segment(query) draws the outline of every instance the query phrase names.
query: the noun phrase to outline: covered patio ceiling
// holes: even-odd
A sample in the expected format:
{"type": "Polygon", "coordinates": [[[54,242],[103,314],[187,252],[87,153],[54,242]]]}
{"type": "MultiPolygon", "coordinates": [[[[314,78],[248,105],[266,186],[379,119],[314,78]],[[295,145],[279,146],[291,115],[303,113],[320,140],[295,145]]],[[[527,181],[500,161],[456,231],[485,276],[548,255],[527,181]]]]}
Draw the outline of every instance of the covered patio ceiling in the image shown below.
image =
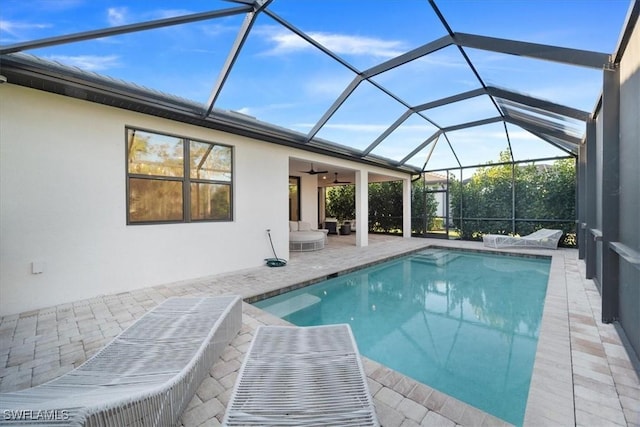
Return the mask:
{"type": "MultiPolygon", "coordinates": [[[[584,138],[585,124],[600,96],[603,69],[610,65],[630,1],[612,0],[537,2],[407,0],[399,3],[283,0],[237,0],[231,1],[167,1],[160,3],[137,2],[127,6],[112,1],[82,2],[42,3],[41,9],[23,2],[10,2],[2,8],[0,73],[14,83],[258,138],[280,144],[411,173],[476,165],[498,160],[500,152],[508,150],[512,161],[575,155],[584,138]]],[[[303,167],[295,162],[290,170],[303,167]]]]}
{"type": "MultiPolygon", "coordinates": [[[[318,187],[327,187],[339,185],[355,184],[355,174],[356,170],[353,168],[342,167],[332,163],[311,161],[307,159],[290,157],[289,162],[289,174],[293,176],[312,175],[317,176],[317,183],[318,187]]],[[[368,182],[384,182],[398,180],[398,178],[390,175],[370,172],[367,176],[368,182]]]]}

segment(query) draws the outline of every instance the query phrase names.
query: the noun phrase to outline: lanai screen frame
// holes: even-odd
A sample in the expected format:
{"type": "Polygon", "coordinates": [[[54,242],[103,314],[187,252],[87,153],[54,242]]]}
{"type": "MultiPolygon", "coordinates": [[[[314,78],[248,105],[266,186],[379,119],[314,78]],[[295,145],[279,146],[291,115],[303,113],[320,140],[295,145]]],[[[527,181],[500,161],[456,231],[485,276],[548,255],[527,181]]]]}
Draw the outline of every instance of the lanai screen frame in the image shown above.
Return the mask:
{"type": "Polygon", "coordinates": [[[513,110],[505,107],[501,100],[508,100],[526,108],[555,115],[586,122],[590,115],[585,112],[500,88],[488,86],[467,54],[466,48],[524,57],[601,70],[611,63],[612,57],[605,53],[496,38],[453,31],[434,0],[427,1],[446,31],[446,35],[396,57],[362,71],[351,65],[347,61],[295,26],[278,15],[269,8],[272,0],[235,0],[239,5],[235,7],[113,27],[25,42],[0,47],[0,55],[6,58],[11,67],[11,54],[34,49],[188,23],[244,14],[244,19],[238,30],[236,38],[212,87],[209,99],[204,105],[193,105],[189,107],[191,113],[208,122],[218,122],[222,116],[215,106],[220,92],[229,76],[258,16],[264,14],[355,74],[355,78],[315,124],[307,134],[278,135],[291,145],[305,150],[335,153],[357,162],[370,163],[413,174],[424,172],[424,168],[413,166],[407,163],[437,137],[452,131],[499,122],[505,123],[505,137],[509,139],[506,122],[528,131],[540,139],[569,154],[576,155],[582,139],[563,131],[556,121],[543,120],[531,114],[514,114],[513,110]],[[450,46],[458,50],[479,84],[478,89],[419,105],[412,105],[375,81],[373,77],[450,46]],[[355,149],[317,138],[317,134],[357,87],[365,81],[384,93],[406,108],[405,112],[387,129],[362,150],[355,149]],[[436,133],[430,136],[399,161],[378,156],[371,152],[408,118],[415,114],[437,128],[436,133]],[[467,123],[461,123],[447,127],[438,125],[428,116],[428,110],[480,95],[488,96],[496,111],[495,116],[467,123]]]}
{"type": "MultiPolygon", "coordinates": [[[[609,54],[453,32],[434,0],[427,0],[447,31],[447,35],[367,70],[358,71],[337,55],[269,10],[270,0],[234,0],[239,6],[230,8],[31,41],[0,47],[2,81],[132,110],[260,139],[264,141],[412,174],[422,173],[426,169],[407,165],[407,161],[439,137],[462,126],[471,127],[491,122],[513,123],[555,146],[560,146],[574,155],[579,151],[578,184],[578,215],[580,222],[578,237],[580,258],[585,259],[587,279],[594,278],[603,294],[602,320],[608,324],[619,319],[619,292],[620,261],[637,268],[640,264],[640,252],[623,242],[620,220],[619,163],[607,161],[599,175],[595,158],[617,159],[620,154],[620,63],[640,13],[640,0],[632,0],[615,53],[609,54]],[[570,118],[571,111],[533,97],[513,99],[523,95],[513,92],[490,95],[496,109],[496,116],[475,122],[439,128],[434,135],[426,136],[421,145],[399,162],[374,155],[372,151],[385,137],[376,138],[365,150],[355,150],[314,136],[335,111],[332,106],[309,134],[305,135],[247,118],[240,118],[216,107],[217,94],[229,75],[256,17],[263,12],[298,35],[322,52],[356,73],[356,77],[336,101],[337,106],[365,79],[390,96],[396,96],[368,79],[375,75],[449,46],[457,47],[480,84],[475,96],[498,89],[486,85],[466,53],[465,48],[475,49],[548,61],[599,70],[603,73],[603,89],[600,103],[593,114],[577,119],[586,123],[586,136],[577,139],[555,123],[533,115],[503,108],[496,102],[496,98],[504,98],[532,108],[570,118]],[[201,105],[105,78],[49,62],[20,56],[20,52],[77,41],[86,40],[245,13],[245,19],[239,30],[235,41],[213,87],[208,104],[201,105]],[[603,121],[604,153],[596,152],[596,116],[603,121]],[[596,184],[602,184],[605,196],[596,194],[596,184]],[[605,213],[599,221],[595,214],[599,206],[605,213]],[[602,278],[596,276],[596,265],[602,265],[602,278]]],[[[407,109],[395,122],[401,122],[415,113],[429,120],[425,112],[429,104],[411,105],[397,98],[407,109]]],[[[470,94],[457,94],[440,101],[445,105],[470,94]]],[[[629,330],[637,333],[637,323],[628,325],[629,330]]]]}
{"type": "MultiPolygon", "coordinates": [[[[444,217],[445,232],[444,235],[440,235],[432,233],[427,233],[424,237],[430,237],[451,238],[449,220],[458,220],[461,224],[465,221],[496,222],[511,222],[511,227],[510,235],[520,234],[516,224],[524,222],[531,223],[552,223],[557,224],[564,223],[571,224],[575,230],[573,232],[575,244],[577,247],[578,230],[578,221],[574,218],[520,218],[516,216],[516,195],[517,191],[515,170],[517,165],[522,164],[530,164],[543,163],[561,160],[566,160],[570,159],[574,161],[576,193],[574,204],[577,214],[578,200],[578,160],[577,156],[567,155],[568,156],[552,157],[505,162],[490,163],[467,166],[462,166],[455,168],[443,168],[430,170],[426,170],[421,176],[423,183],[426,181],[424,178],[426,174],[444,172],[446,177],[446,207],[448,215],[444,217]],[[507,218],[495,218],[479,217],[467,218],[462,216],[454,218],[451,214],[450,209],[450,171],[460,171],[460,182],[463,186],[464,177],[463,170],[468,169],[474,169],[507,165],[511,166],[511,216],[507,218]]],[[[567,240],[571,238],[566,231],[565,236],[561,243],[568,244],[567,240]]],[[[464,193],[463,191],[460,203],[464,205],[464,193]]],[[[462,215],[462,206],[460,206],[460,211],[462,215]]]]}

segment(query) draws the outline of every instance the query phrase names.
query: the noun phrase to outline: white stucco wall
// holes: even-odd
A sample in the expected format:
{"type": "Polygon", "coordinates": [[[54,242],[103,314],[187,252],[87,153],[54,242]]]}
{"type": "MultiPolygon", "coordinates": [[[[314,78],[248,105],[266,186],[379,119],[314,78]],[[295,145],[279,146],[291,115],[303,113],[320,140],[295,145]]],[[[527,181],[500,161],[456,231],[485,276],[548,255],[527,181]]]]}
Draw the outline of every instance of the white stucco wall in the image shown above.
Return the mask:
{"type": "Polygon", "coordinates": [[[245,138],[3,83],[0,90],[0,314],[5,315],[100,295],[205,276],[264,264],[264,258],[273,256],[265,230],[270,227],[278,256],[288,256],[287,190],[289,149],[245,138]],[[235,150],[234,189],[234,222],[126,226],[125,125],[233,145],[235,150]],[[44,265],[43,274],[31,274],[32,261],[44,265]]]}
{"type": "MultiPolygon", "coordinates": [[[[274,256],[265,230],[270,229],[278,257],[288,258],[288,192],[289,158],[294,157],[401,178],[407,177],[401,173],[327,156],[289,148],[234,135],[5,83],[0,86],[0,315],[8,315],[88,298],[162,284],[166,284],[264,265],[264,259],[274,256]],[[125,126],[231,145],[234,149],[234,218],[232,222],[149,225],[126,225],[125,126]],[[32,274],[32,262],[43,267],[42,274],[32,274]]],[[[301,219],[318,225],[317,176],[301,174],[301,219]]]]}
{"type": "Polygon", "coordinates": [[[308,222],[312,225],[312,229],[318,227],[318,199],[317,195],[318,175],[298,174],[300,178],[300,217],[302,221],[308,222]]]}

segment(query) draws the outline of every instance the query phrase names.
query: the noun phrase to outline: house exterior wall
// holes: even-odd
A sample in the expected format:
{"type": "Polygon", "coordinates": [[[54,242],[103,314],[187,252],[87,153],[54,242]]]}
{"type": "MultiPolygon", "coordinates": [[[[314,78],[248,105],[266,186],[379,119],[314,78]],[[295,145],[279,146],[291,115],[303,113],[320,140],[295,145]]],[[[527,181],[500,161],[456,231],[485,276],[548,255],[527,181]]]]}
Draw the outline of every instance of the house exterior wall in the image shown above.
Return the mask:
{"type": "MultiPolygon", "coordinates": [[[[301,207],[301,220],[308,222],[312,225],[312,229],[318,227],[318,199],[317,195],[318,179],[318,175],[299,174],[301,185],[301,197],[300,201],[301,207]]],[[[297,172],[293,172],[294,176],[297,172]]]]}
{"type": "Polygon", "coordinates": [[[271,228],[275,247],[279,256],[288,256],[287,190],[289,149],[207,129],[3,83],[0,89],[0,314],[5,315],[101,295],[210,275],[264,264],[264,259],[273,255],[265,229],[271,228]],[[234,220],[230,222],[187,223],[154,225],[126,225],[125,125],[231,145],[234,149],[234,220]],[[41,274],[32,274],[33,262],[44,270],[41,274]]]}
{"type": "MultiPolygon", "coordinates": [[[[620,201],[620,226],[619,241],[637,253],[640,253],[640,227],[638,223],[640,208],[640,191],[638,187],[640,183],[640,122],[638,118],[640,114],[640,21],[637,21],[628,45],[620,64],[620,173],[619,177],[620,201]]],[[[619,288],[619,315],[621,324],[637,355],[640,355],[640,269],[620,257],[619,262],[619,273],[620,277],[619,288]]]]}
{"type": "MultiPolygon", "coordinates": [[[[197,278],[264,265],[264,259],[274,257],[266,231],[270,229],[275,250],[280,258],[288,258],[288,181],[290,156],[347,168],[373,171],[398,179],[409,179],[406,174],[269,143],[218,131],[5,83],[0,86],[0,315],[9,315],[98,296],[197,278]],[[234,148],[233,185],[234,221],[144,225],[126,225],[126,199],[125,126],[229,145],[234,148]],[[43,271],[33,275],[33,266],[43,271]]],[[[317,176],[293,173],[301,177],[301,218],[315,225],[318,221],[317,176]]]]}

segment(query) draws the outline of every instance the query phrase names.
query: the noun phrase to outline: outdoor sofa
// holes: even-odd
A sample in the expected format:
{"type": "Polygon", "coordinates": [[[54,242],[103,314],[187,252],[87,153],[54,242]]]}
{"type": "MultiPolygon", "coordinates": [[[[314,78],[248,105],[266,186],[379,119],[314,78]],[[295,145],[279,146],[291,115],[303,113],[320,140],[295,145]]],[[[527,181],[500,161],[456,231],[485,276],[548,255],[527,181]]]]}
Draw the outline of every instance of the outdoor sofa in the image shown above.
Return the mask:
{"type": "Polygon", "coordinates": [[[321,230],[313,229],[310,223],[305,221],[289,221],[289,247],[290,251],[313,251],[323,249],[327,240],[327,235],[329,231],[325,229],[321,230]]]}

